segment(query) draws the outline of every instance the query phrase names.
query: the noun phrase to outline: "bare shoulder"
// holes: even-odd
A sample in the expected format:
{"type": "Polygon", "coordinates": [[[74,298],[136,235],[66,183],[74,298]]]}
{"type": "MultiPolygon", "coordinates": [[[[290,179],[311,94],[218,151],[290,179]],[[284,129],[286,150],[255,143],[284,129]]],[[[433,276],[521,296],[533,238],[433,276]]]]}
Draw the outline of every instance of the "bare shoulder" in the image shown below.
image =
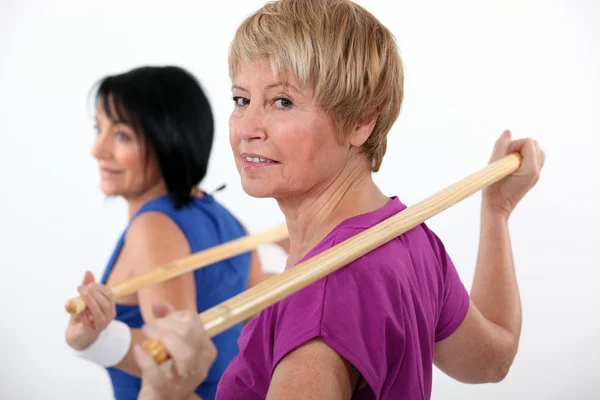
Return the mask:
{"type": "Polygon", "coordinates": [[[168,239],[172,239],[170,241],[181,239],[185,240],[185,236],[181,230],[177,225],[170,217],[163,213],[155,211],[151,211],[142,214],[133,221],[130,226],[126,238],[130,241],[152,241],[168,239]]]}
{"type": "MultiPolygon", "coordinates": [[[[124,252],[126,250],[129,259],[134,258],[155,262],[167,262],[179,257],[189,254],[191,250],[188,242],[183,232],[172,219],[165,214],[158,212],[150,211],[143,214],[134,219],[130,226],[126,235],[124,252]]],[[[143,268],[144,264],[140,264],[138,268],[143,268]]]]}

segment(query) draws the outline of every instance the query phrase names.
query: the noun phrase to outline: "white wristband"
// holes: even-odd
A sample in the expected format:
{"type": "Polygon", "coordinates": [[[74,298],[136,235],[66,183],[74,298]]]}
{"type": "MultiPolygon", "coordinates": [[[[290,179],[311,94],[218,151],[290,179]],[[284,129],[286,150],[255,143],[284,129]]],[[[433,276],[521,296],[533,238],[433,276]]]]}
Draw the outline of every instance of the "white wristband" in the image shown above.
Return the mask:
{"type": "Polygon", "coordinates": [[[132,338],[130,329],[127,324],[120,321],[112,320],[104,330],[100,334],[96,340],[86,348],[80,351],[74,351],[74,354],[79,357],[88,360],[105,367],[111,367],[117,365],[127,354],[131,345],[132,338]]]}

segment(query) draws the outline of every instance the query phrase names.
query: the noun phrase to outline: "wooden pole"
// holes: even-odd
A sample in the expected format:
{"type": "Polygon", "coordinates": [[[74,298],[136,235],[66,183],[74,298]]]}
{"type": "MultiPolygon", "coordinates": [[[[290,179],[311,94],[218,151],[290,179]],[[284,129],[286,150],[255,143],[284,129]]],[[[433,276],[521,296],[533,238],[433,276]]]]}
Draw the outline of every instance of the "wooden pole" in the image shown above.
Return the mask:
{"type": "MultiPolygon", "coordinates": [[[[246,236],[196,253],[168,263],[160,265],[147,272],[123,281],[110,287],[115,298],[126,296],[151,285],[169,280],[188,272],[198,269],[252,250],[262,244],[280,241],[288,237],[288,232],[285,223],[269,230],[253,235],[246,236]]],[[[80,296],[67,301],[65,307],[66,311],[72,314],[79,314],[87,307],[84,301],[80,296]]]]}
{"type": "MultiPolygon", "coordinates": [[[[521,155],[514,153],[490,164],[485,168],[442,190],[422,201],[309,259],[249,289],[242,293],[199,314],[201,320],[209,336],[213,337],[240,322],[258,313],[262,310],[357,259],[367,253],[393,239],[469,196],[509,175],[518,169],[521,161],[521,155]]],[[[170,357],[161,342],[152,339],[144,341],[143,346],[153,357],[157,363],[162,363],[170,357]]]]}

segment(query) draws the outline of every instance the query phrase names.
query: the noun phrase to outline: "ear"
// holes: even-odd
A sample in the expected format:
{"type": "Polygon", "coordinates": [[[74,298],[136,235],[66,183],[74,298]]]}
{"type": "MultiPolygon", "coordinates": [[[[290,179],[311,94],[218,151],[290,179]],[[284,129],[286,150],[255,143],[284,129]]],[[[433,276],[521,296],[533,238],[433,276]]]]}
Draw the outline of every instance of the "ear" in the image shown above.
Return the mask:
{"type": "Polygon", "coordinates": [[[355,126],[352,133],[350,137],[350,144],[355,147],[361,147],[367,140],[371,134],[377,121],[377,114],[370,114],[360,119],[355,126]]]}

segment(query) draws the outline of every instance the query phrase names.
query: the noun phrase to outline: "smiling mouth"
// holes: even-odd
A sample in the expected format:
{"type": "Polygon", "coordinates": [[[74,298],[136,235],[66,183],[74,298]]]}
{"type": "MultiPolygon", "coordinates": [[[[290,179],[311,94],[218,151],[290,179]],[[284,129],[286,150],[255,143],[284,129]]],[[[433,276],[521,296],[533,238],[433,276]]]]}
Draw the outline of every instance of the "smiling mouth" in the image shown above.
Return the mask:
{"type": "Polygon", "coordinates": [[[269,159],[258,157],[252,157],[246,156],[242,158],[244,159],[244,160],[251,163],[277,163],[274,161],[269,159]]]}
{"type": "Polygon", "coordinates": [[[267,158],[250,155],[242,155],[242,166],[244,170],[251,170],[260,169],[272,166],[279,164],[279,162],[267,158]]]}
{"type": "Polygon", "coordinates": [[[105,177],[109,176],[113,176],[117,175],[121,173],[121,171],[112,170],[103,168],[101,168],[100,171],[101,176],[105,177]]]}

